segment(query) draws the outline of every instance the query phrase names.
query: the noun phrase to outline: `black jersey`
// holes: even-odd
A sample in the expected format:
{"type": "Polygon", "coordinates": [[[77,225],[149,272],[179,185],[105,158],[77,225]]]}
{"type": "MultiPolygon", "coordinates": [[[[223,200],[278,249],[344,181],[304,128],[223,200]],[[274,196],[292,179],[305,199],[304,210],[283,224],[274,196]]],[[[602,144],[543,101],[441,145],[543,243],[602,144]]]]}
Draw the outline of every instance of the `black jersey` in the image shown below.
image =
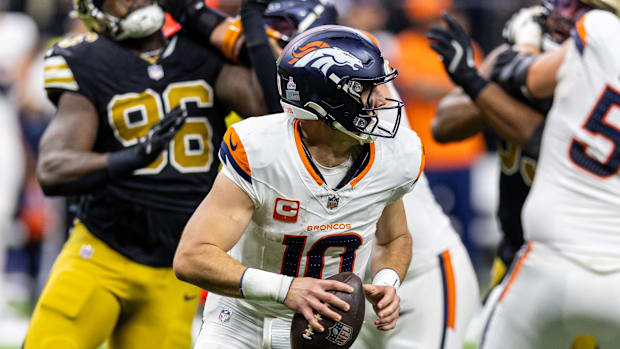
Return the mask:
{"type": "MultiPolygon", "coordinates": [[[[518,145],[504,140],[498,140],[498,151],[501,161],[501,170],[499,186],[499,199],[498,216],[503,234],[497,254],[507,266],[511,264],[517,252],[524,243],[524,237],[521,218],[522,209],[534,178],[538,153],[528,153],[518,145]]],[[[552,99],[529,101],[521,95],[514,97],[524,102],[545,115],[550,110],[552,99]]],[[[534,133],[530,142],[540,145],[542,134],[543,123],[538,131],[534,133]]]]}
{"type": "Polygon", "coordinates": [[[110,183],[104,188],[82,197],[78,216],[93,234],[121,253],[138,262],[153,266],[170,266],[182,229],[194,210],[209,191],[217,174],[219,163],[215,147],[220,144],[226,128],[224,118],[228,111],[214,97],[214,85],[225,60],[218,53],[198,45],[182,33],[171,38],[166,48],[156,58],[148,57],[122,47],[111,39],[92,34],[62,40],[46,54],[45,73],[45,86],[51,101],[57,103],[62,93],[68,91],[81,94],[90,100],[96,108],[99,118],[98,132],[93,151],[102,153],[116,151],[136,144],[138,139],[146,135],[151,126],[163,118],[166,113],[182,102],[188,112],[186,123],[160,157],[150,165],[125,178],[110,183]]]}

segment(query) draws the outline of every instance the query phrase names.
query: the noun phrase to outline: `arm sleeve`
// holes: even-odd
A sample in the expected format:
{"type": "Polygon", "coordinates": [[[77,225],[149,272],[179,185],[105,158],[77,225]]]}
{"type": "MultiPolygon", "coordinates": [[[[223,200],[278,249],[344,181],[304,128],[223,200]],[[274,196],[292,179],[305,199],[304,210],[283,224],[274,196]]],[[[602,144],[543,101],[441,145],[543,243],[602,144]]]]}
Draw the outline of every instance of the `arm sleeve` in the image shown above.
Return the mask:
{"type": "Polygon", "coordinates": [[[276,67],[275,58],[271,49],[264,27],[261,8],[257,6],[244,6],[241,10],[242,29],[245,37],[245,47],[251,63],[263,92],[265,100],[269,113],[277,113],[282,112],[279,95],[276,84],[276,67]]]}

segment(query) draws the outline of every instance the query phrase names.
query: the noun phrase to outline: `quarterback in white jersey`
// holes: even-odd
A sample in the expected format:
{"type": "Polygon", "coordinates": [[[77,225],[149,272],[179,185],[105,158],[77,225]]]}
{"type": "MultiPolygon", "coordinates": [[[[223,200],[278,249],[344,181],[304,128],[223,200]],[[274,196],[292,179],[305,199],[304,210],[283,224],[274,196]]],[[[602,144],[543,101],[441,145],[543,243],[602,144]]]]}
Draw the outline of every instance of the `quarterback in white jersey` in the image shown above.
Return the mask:
{"type": "MultiPolygon", "coordinates": [[[[617,110],[620,105],[620,0],[574,0],[575,5],[583,8],[585,13],[577,23],[571,36],[559,50],[542,55],[534,59],[510,51],[498,59],[501,65],[517,67],[512,74],[514,84],[536,98],[554,97],[554,104],[548,115],[542,141],[537,173],[523,211],[525,240],[529,241],[512,267],[483,335],[481,348],[616,348],[620,342],[620,301],[616,294],[620,288],[620,179],[618,175],[620,164],[620,115],[617,110]]],[[[497,87],[487,83],[482,85],[474,99],[477,105],[503,120],[522,121],[530,117],[497,108],[497,97],[503,98],[497,87]]],[[[462,45],[467,45],[455,35],[453,39],[462,45]]]]}
{"type": "Polygon", "coordinates": [[[312,311],[339,321],[339,316],[326,305],[347,310],[348,306],[326,290],[352,291],[348,285],[335,281],[319,280],[344,271],[352,271],[362,278],[372,254],[373,283],[364,285],[364,290],[378,316],[374,322],[379,330],[393,329],[398,318],[399,299],[395,292],[408,267],[411,254],[411,243],[401,198],[414,187],[423,169],[423,149],[419,139],[412,130],[403,129],[398,132],[398,117],[395,124],[378,119],[377,112],[387,109],[402,109],[402,102],[384,97],[376,87],[393,79],[397,72],[384,63],[380,51],[364,34],[346,27],[324,26],[300,34],[284,49],[279,61],[279,88],[285,113],[242,121],[229,129],[220,148],[220,156],[224,165],[211,192],[188,222],[175,257],[174,268],[179,277],[211,291],[206,305],[203,325],[196,348],[288,348],[288,324],[294,311],[302,313],[316,331],[324,330],[312,311]]]}

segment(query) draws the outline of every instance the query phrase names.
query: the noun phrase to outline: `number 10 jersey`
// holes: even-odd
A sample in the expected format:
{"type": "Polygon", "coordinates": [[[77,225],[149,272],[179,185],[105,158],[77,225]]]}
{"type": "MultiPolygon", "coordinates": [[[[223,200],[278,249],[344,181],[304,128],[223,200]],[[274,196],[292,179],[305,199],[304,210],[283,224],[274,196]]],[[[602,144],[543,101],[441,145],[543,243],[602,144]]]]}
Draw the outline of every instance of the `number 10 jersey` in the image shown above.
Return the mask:
{"type": "MultiPolygon", "coordinates": [[[[379,138],[367,146],[367,161],[361,163],[358,173],[338,190],[331,189],[314,168],[302,142],[299,121],[285,114],[275,114],[263,117],[248,119],[234,125],[225,134],[219,153],[223,166],[223,173],[241,188],[252,200],[255,208],[253,216],[241,239],[229,253],[245,266],[296,277],[326,278],[343,271],[352,271],[362,278],[371,253],[377,223],[385,207],[401,199],[404,194],[412,190],[422,170],[423,164],[423,152],[421,142],[412,130],[401,128],[394,139],[379,138]]],[[[239,301],[269,316],[292,316],[291,312],[282,305],[264,302],[239,301]]]]}

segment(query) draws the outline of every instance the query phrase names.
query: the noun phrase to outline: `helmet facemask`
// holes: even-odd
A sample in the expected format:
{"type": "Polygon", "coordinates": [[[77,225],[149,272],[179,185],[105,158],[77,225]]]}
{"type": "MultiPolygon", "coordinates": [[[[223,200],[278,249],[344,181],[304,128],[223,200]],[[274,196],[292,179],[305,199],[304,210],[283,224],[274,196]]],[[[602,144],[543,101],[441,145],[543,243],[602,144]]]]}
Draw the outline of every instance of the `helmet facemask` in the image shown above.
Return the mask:
{"type": "Polygon", "coordinates": [[[149,5],[132,9],[128,13],[124,18],[116,17],[107,13],[102,10],[103,0],[74,0],[74,9],[72,17],[81,19],[88,29],[117,41],[133,38],[144,38],[160,30],[163,25],[165,18],[165,13],[154,1],[149,5]]]}
{"type": "Polygon", "coordinates": [[[544,0],[543,5],[546,10],[547,14],[544,25],[545,33],[548,36],[556,43],[560,44],[570,37],[571,31],[580,17],[593,8],[579,0],[544,0]]]}
{"type": "Polygon", "coordinates": [[[347,134],[355,138],[361,142],[372,142],[376,137],[393,138],[397,133],[404,104],[402,101],[390,98],[383,98],[391,105],[386,105],[375,107],[373,105],[372,97],[374,92],[378,86],[383,85],[395,79],[398,74],[394,68],[385,75],[374,79],[345,77],[336,82],[339,79],[333,75],[329,78],[337,84],[337,88],[350,97],[350,100],[345,103],[335,106],[331,105],[330,100],[325,101],[327,112],[327,116],[325,120],[329,126],[347,134]],[[382,121],[379,114],[385,112],[396,112],[396,116],[394,124],[388,122],[382,121]],[[339,118],[332,116],[338,114],[343,116],[339,118]],[[368,89],[368,94],[362,93],[368,89]]]}

